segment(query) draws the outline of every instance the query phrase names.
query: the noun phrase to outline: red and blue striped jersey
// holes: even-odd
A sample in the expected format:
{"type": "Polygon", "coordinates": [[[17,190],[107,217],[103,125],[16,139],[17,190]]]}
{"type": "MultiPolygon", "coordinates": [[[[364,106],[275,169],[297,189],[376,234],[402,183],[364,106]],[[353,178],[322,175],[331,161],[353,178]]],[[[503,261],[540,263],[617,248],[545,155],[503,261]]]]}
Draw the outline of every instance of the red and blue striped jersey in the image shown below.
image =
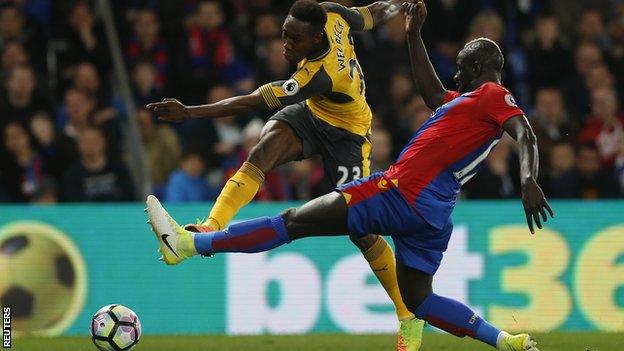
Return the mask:
{"type": "Polygon", "coordinates": [[[415,133],[396,161],[384,174],[385,178],[395,185],[406,199],[428,223],[437,228],[441,228],[446,224],[454,206],[461,186],[475,175],[484,159],[499,141],[503,133],[503,125],[509,118],[525,114],[516,104],[512,95],[503,86],[489,81],[473,91],[461,95],[457,92],[447,91],[444,97],[444,102],[415,133]]]}

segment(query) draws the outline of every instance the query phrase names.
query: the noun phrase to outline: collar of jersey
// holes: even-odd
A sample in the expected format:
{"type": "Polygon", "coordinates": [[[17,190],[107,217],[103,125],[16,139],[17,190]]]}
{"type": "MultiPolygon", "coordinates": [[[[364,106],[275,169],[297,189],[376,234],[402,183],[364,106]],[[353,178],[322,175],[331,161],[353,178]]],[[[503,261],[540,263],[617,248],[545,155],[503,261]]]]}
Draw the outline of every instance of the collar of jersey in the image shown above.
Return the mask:
{"type": "Polygon", "coordinates": [[[327,50],[323,53],[316,57],[311,59],[307,59],[308,62],[312,61],[316,61],[321,59],[328,55],[332,48],[332,42],[326,31],[325,30],[325,35],[327,39],[328,45],[328,46],[327,50]]]}

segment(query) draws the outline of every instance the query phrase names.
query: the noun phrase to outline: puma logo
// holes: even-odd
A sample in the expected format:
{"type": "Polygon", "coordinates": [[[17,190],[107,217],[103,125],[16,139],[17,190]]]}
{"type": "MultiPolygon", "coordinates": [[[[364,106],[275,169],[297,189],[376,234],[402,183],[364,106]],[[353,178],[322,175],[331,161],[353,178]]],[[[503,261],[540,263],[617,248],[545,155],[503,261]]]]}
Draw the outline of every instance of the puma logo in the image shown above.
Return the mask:
{"type": "Polygon", "coordinates": [[[388,264],[384,265],[384,267],[377,269],[372,269],[373,272],[377,272],[386,271],[388,270],[387,265],[388,264]]]}
{"type": "Polygon", "coordinates": [[[231,179],[227,181],[233,182],[238,186],[236,187],[240,187],[246,185],[242,182],[239,182],[235,180],[234,180],[231,179]]]}

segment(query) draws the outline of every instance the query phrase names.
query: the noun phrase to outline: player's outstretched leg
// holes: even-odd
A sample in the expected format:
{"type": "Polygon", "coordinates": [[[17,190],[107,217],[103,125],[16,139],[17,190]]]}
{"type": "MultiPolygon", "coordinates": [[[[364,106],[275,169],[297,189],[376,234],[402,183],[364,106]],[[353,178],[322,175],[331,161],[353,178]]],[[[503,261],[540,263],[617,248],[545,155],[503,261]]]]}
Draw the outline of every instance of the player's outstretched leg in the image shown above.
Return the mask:
{"type": "Polygon", "coordinates": [[[176,264],[191,256],[198,254],[208,256],[221,252],[240,252],[251,253],[267,251],[296,239],[311,236],[345,235],[347,210],[345,201],[340,193],[334,192],[310,201],[298,208],[292,208],[285,211],[280,215],[272,217],[263,217],[241,222],[231,225],[225,230],[206,233],[195,233],[188,231],[181,227],[173,220],[155,197],[151,195],[147,198],[148,223],[152,226],[160,245],[159,251],[163,254],[162,260],[168,264],[176,264]]]}
{"type": "Polygon", "coordinates": [[[469,336],[488,344],[502,351],[538,351],[535,342],[529,334],[512,335],[495,327],[479,316],[467,306],[460,302],[452,299],[434,294],[432,290],[432,276],[421,271],[404,265],[397,261],[397,277],[403,298],[407,306],[417,317],[426,321],[432,325],[459,337],[469,336]]]}
{"type": "Polygon", "coordinates": [[[251,150],[247,160],[233,176],[227,181],[218,197],[205,222],[197,225],[191,224],[185,226],[186,229],[195,232],[202,232],[223,229],[239,211],[243,207],[249,203],[255,196],[264,180],[265,174],[275,167],[299,158],[302,152],[302,146],[301,141],[292,128],[284,122],[271,120],[263,128],[260,140],[251,150]]]}

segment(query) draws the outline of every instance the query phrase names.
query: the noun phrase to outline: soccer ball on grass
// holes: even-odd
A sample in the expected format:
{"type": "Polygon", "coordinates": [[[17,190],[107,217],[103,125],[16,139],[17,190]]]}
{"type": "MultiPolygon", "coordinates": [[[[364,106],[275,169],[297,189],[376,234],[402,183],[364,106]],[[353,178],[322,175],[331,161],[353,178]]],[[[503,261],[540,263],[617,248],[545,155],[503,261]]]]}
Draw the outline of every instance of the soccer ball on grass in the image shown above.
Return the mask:
{"type": "Polygon", "coordinates": [[[100,351],[125,351],[130,350],[138,343],[141,333],[141,325],[138,316],[130,309],[122,305],[116,304],[112,304],[103,307],[95,313],[92,319],[90,330],[93,342],[100,351]]]}

